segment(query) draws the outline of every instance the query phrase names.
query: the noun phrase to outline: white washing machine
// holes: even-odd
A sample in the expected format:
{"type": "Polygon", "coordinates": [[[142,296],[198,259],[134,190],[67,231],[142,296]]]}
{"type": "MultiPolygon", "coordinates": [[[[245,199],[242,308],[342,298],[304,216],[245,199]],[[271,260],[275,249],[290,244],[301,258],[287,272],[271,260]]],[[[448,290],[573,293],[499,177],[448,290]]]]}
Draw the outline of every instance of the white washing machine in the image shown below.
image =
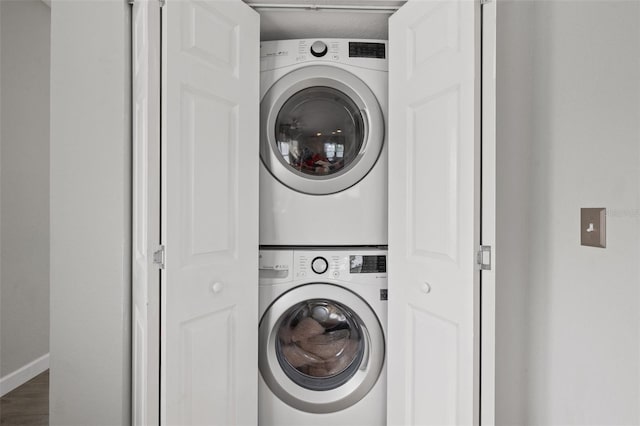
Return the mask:
{"type": "Polygon", "coordinates": [[[387,42],[376,40],[308,39],[261,42],[261,104],[260,239],[260,245],[332,246],[345,245],[387,245],[387,158],[386,125],[388,87],[387,42]]]}
{"type": "Polygon", "coordinates": [[[361,426],[386,425],[386,379],[385,342],[387,318],[387,295],[386,250],[371,248],[306,249],[264,249],[260,251],[260,271],[259,292],[260,296],[259,357],[259,426],[361,426]]]}

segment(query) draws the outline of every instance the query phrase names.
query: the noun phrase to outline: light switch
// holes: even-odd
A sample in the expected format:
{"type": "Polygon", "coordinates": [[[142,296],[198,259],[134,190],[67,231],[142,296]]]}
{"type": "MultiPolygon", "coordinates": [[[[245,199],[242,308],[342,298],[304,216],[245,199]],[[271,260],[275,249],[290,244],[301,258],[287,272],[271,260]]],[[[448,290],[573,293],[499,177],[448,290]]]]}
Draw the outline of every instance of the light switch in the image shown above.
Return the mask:
{"type": "Polygon", "coordinates": [[[604,248],[606,247],[606,208],[581,208],[581,245],[586,246],[590,246],[604,248]]]}

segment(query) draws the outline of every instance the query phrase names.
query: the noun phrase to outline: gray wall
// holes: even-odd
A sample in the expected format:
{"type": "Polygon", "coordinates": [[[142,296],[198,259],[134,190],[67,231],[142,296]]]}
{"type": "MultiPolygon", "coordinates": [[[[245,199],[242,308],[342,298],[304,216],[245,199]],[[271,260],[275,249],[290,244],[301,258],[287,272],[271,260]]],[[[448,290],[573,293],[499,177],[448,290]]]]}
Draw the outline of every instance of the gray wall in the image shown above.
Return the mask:
{"type": "MultiPolygon", "coordinates": [[[[640,113],[638,52],[640,7],[638,2],[502,2],[498,9],[498,179],[498,242],[503,270],[498,272],[497,423],[503,424],[638,424],[639,330],[638,261],[640,160],[638,118],[640,113]],[[579,207],[602,206],[609,208],[607,249],[579,246],[579,207]]],[[[90,8],[77,2],[53,2],[52,119],[52,407],[52,424],[122,424],[128,419],[128,326],[129,244],[128,97],[122,90],[128,80],[127,53],[128,34],[124,2],[93,2],[90,8]],[[83,112],[83,121],[75,120],[83,112]]]]}
{"type": "Polygon", "coordinates": [[[4,377],[41,357],[49,352],[49,124],[50,10],[41,0],[4,1],[0,1],[0,47],[1,123],[0,184],[1,204],[0,305],[0,376],[4,377]]]}
{"type": "Polygon", "coordinates": [[[496,223],[496,346],[495,357],[496,375],[495,380],[496,392],[495,409],[497,425],[518,425],[525,424],[524,412],[527,405],[525,388],[527,384],[525,374],[527,367],[527,294],[529,263],[528,240],[530,232],[530,191],[529,187],[533,141],[532,103],[533,91],[533,35],[534,27],[532,18],[533,3],[525,1],[502,1],[497,4],[496,89],[496,223]]]}
{"type": "Polygon", "coordinates": [[[640,1],[502,2],[498,6],[498,240],[503,268],[498,274],[497,343],[497,424],[640,424],[639,363],[640,287],[640,200],[640,1]],[[581,207],[607,207],[607,249],[583,247],[579,244],[579,212],[581,207]]]}
{"type": "Polygon", "coordinates": [[[126,1],[61,1],[52,2],[51,121],[51,351],[50,420],[52,425],[124,425],[130,422],[130,200],[131,195],[130,148],[130,7],[126,1]]]}

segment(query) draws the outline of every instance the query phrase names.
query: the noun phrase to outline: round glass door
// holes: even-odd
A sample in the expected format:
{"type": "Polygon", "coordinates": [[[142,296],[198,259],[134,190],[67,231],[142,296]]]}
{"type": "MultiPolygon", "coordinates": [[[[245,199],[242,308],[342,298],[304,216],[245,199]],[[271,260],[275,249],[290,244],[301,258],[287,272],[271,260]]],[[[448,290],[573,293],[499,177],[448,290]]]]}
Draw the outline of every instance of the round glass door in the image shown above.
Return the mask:
{"type": "Polygon", "coordinates": [[[355,160],[365,141],[364,118],[358,106],[344,93],[329,87],[311,87],[302,90],[291,97],[285,102],[277,116],[275,126],[277,130],[276,141],[278,151],[285,163],[295,170],[303,174],[313,176],[325,176],[335,174],[348,167],[355,160]]]}
{"type": "Polygon", "coordinates": [[[278,328],[275,352],[280,365],[287,376],[295,383],[305,388],[320,391],[333,389],[347,382],[357,372],[365,351],[364,336],[359,324],[362,322],[354,312],[337,302],[325,299],[314,299],[299,303],[290,308],[283,316],[278,328]]]}
{"type": "Polygon", "coordinates": [[[299,192],[317,195],[336,193],[352,186],[365,177],[375,164],[381,152],[384,140],[384,117],[375,96],[364,82],[354,75],[339,68],[327,66],[310,66],[293,71],[274,83],[261,101],[261,158],[270,173],[283,184],[299,192]]]}
{"type": "Polygon", "coordinates": [[[293,288],[276,299],[262,316],[259,328],[259,367],[261,375],[269,389],[284,402],[299,410],[315,413],[328,413],[341,410],[360,401],[376,383],[382,371],[385,355],[384,333],[376,315],[365,301],[354,293],[342,287],[324,283],[311,283],[293,288]]]}

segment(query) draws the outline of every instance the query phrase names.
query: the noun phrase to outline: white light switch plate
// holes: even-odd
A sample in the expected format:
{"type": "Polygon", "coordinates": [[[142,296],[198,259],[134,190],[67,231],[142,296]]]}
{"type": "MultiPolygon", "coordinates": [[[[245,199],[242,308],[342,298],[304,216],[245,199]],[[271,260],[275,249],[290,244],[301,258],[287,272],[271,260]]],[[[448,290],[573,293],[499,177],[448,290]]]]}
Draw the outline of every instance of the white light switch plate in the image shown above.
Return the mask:
{"type": "Polygon", "coordinates": [[[606,208],[581,208],[581,245],[586,246],[590,246],[602,248],[606,247],[606,208]]]}

